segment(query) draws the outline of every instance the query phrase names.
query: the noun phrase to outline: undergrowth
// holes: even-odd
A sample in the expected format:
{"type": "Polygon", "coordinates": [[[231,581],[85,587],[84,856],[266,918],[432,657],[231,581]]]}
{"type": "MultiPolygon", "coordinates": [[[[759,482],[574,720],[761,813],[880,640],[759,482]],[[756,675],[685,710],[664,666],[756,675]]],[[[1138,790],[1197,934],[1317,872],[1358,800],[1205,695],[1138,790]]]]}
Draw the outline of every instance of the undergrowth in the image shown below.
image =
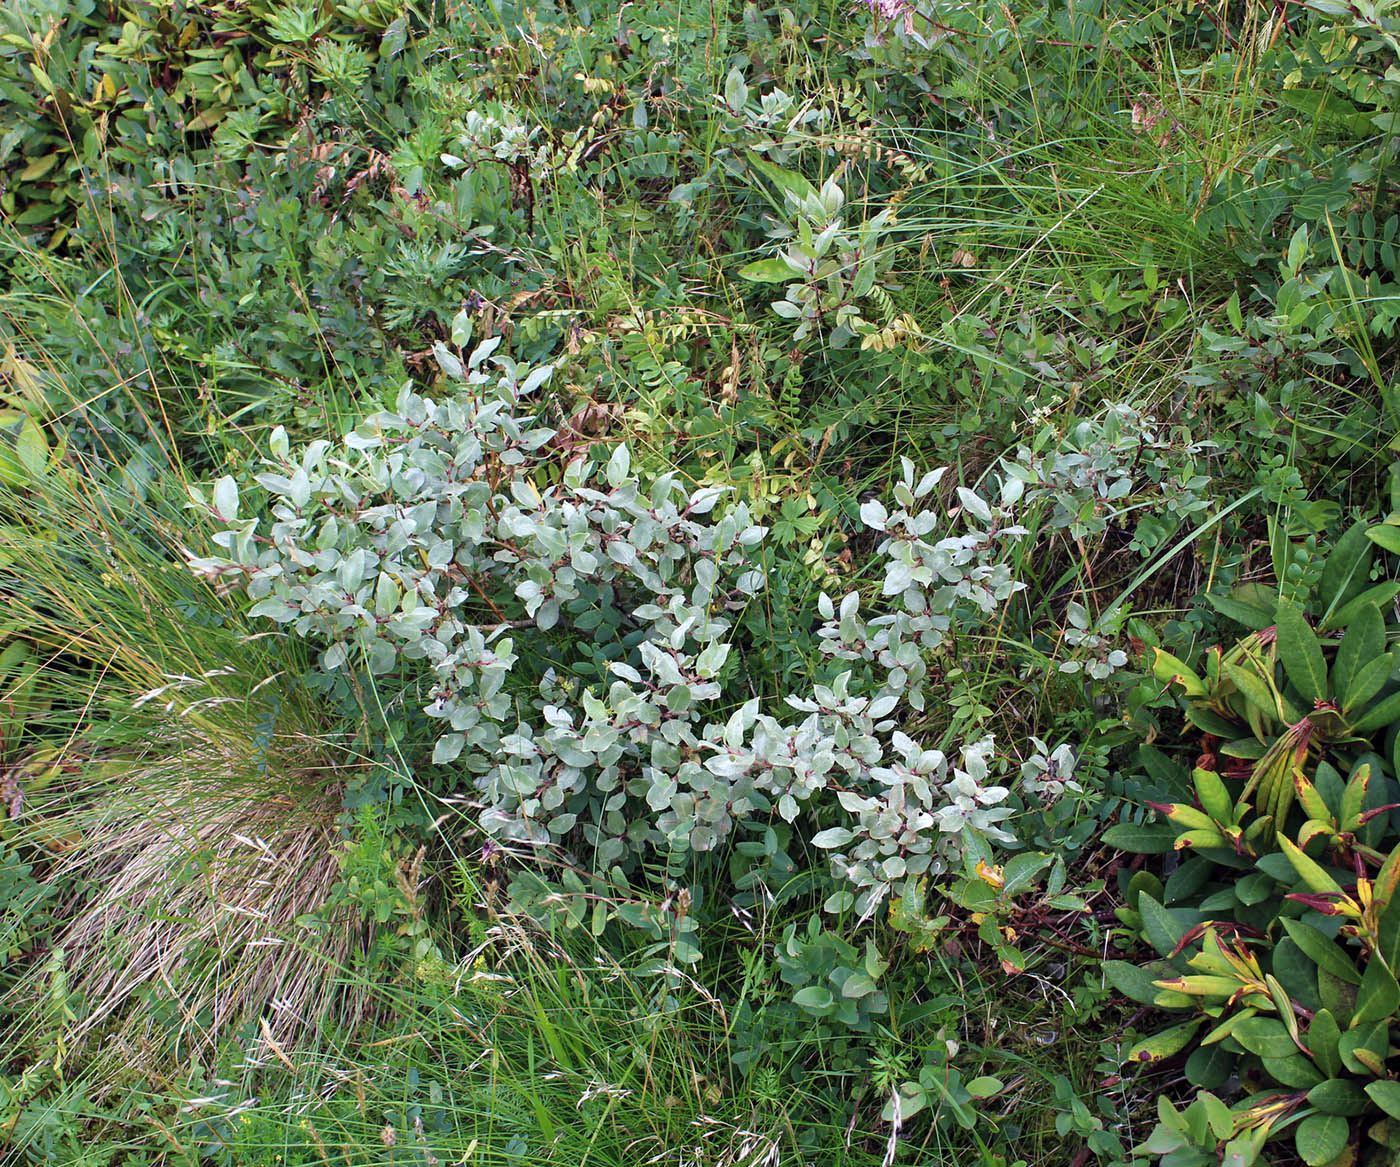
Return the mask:
{"type": "Polygon", "coordinates": [[[0,26],[0,1033],[0,1161],[32,1164],[503,1163],[1347,1165],[1389,1162],[1400,1114],[1391,1026],[1400,1004],[1392,913],[1397,754],[1395,321],[1400,320],[1394,20],[1373,6],[969,3],[578,4],[120,0],[20,0],[0,26]]]}

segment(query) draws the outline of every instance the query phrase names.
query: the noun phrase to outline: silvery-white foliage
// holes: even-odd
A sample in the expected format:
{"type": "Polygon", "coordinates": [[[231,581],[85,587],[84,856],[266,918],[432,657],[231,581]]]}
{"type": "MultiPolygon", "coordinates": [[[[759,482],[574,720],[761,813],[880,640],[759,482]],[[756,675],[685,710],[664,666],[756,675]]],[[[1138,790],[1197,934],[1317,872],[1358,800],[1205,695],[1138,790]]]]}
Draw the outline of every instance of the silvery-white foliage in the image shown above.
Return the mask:
{"type": "Polygon", "coordinates": [[[1020,777],[1022,790],[1033,798],[1047,805],[1056,801],[1066,792],[1078,792],[1083,788],[1073,779],[1077,758],[1068,743],[1062,743],[1052,751],[1041,738],[1031,736],[1030,741],[1035,751],[1022,763],[1020,777]]]}
{"type": "MultiPolygon", "coordinates": [[[[1112,522],[1121,525],[1133,533],[1133,545],[1146,555],[1172,531],[1207,508],[1208,477],[1194,472],[1195,461],[1216,447],[1212,441],[1185,441],[1166,436],[1154,418],[1126,405],[1107,405],[1100,417],[1078,422],[1048,450],[1036,451],[1024,446],[1003,463],[1002,503],[1040,512],[1041,530],[1064,533],[1078,542],[1100,538],[1112,522]]],[[[1115,646],[1124,613],[1112,609],[1093,621],[1081,603],[1068,604],[1063,643],[1079,651],[1055,667],[1063,674],[1083,673],[1092,681],[1103,681],[1128,664],[1128,654],[1115,646]]]]}
{"type": "Polygon", "coordinates": [[[1092,626],[1088,612],[1080,603],[1072,601],[1067,605],[1066,614],[1068,625],[1063,634],[1064,644],[1080,650],[1081,656],[1058,664],[1058,672],[1070,674],[1083,672],[1093,680],[1104,680],[1128,663],[1127,653],[1120,649],[1110,647],[1118,629],[1118,613],[1109,613],[1106,619],[1092,626]]]}
{"type": "Polygon", "coordinates": [[[197,573],[241,577],[255,613],[321,645],[321,668],[386,675],[413,661],[430,681],[427,714],[441,725],[432,760],[469,774],[482,804],[481,826],[502,841],[580,846],[599,869],[655,851],[672,854],[713,849],[748,819],[839,821],[812,837],[853,890],[831,898],[829,908],[870,914],[895,884],[943,869],[969,831],[1006,842],[1007,789],[995,782],[992,738],[965,745],[956,763],[905,735],[899,725],[925,705],[929,658],[952,626],[982,621],[1018,590],[1005,553],[1022,534],[1010,510],[960,486],[953,517],[925,506],[943,471],[920,475],[906,459],[893,490],[895,511],[871,500],[860,509],[865,525],[882,533],[883,609],[867,618],[856,595],[819,598],[822,649],[853,667],[768,709],[744,691],[742,669],[723,676],[732,651],[730,615],[765,587],[752,555],[767,533],[721,487],[690,488],[673,475],[639,479],[625,443],[599,468],[576,456],[551,477],[536,471],[564,459],[530,399],[550,380],[550,367],[527,368],[498,353],[493,339],[462,361],[441,344],[436,352],[451,389],[441,401],[404,387],[394,408],[366,419],[338,445],[317,440],[294,454],[280,429],[257,481],[270,498],[270,522],[240,514],[239,486],[229,477],[194,498],[219,524],[220,556],[192,560],[197,573]],[[552,672],[524,676],[517,646],[600,604],[621,612],[631,649],[604,684],[574,690],[552,672]]]}
{"type": "Polygon", "coordinates": [[[1006,477],[1003,495],[1013,494],[1016,501],[1048,504],[1047,526],[1078,539],[1101,535],[1109,524],[1143,505],[1143,494],[1151,494],[1154,510],[1182,522],[1206,509],[1208,477],[1181,469],[1217,446],[1212,441],[1176,442],[1164,437],[1155,419],[1128,405],[1107,405],[1101,417],[1078,422],[1047,451],[1020,446],[1015,457],[1001,463],[1006,477]]]}

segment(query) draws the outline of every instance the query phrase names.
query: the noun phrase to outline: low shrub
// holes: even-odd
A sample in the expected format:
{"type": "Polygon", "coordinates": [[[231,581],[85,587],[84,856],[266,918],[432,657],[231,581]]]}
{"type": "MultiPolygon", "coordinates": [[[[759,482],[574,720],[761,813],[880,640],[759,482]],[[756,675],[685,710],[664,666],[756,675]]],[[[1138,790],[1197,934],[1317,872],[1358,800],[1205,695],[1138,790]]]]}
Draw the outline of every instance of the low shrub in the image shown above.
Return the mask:
{"type": "Polygon", "coordinates": [[[1392,1035],[1400,1005],[1400,784],[1396,780],[1400,727],[1400,673],[1394,653],[1393,564],[1372,560],[1376,547],[1400,546],[1393,526],[1358,523],[1344,533],[1320,562],[1299,563],[1281,526],[1273,532],[1276,589],[1250,583],[1209,599],[1222,613],[1254,631],[1206,652],[1200,672],[1158,649],[1153,672],[1180,697],[1191,732],[1173,751],[1198,754],[1190,773],[1153,748],[1143,758],[1174,802],[1152,804],[1161,821],[1113,828],[1107,838],[1137,852],[1181,855],[1160,877],[1144,868],[1127,883],[1122,920],[1158,953],[1146,967],[1112,960],[1105,969],[1115,986],[1142,1003],[1190,1015],[1137,1044],[1134,1056],[1147,1063],[1191,1048],[1184,1074],[1199,1093],[1184,1112],[1161,1100],[1159,1125],[1136,1152],[1174,1167],[1267,1161],[1265,1145],[1286,1135],[1309,1166],[1392,1162],[1400,1141],[1400,1089],[1394,1081],[1392,1035]],[[1213,1091],[1240,1091],[1241,1097],[1228,1107],[1213,1091]]]}
{"type": "Polygon", "coordinates": [[[386,706],[414,697],[437,728],[432,756],[449,794],[469,775],[484,831],[506,845],[562,844],[589,872],[635,874],[650,856],[676,863],[716,848],[733,833],[770,838],[774,853],[809,842],[833,852],[829,911],[868,917],[893,888],[942,869],[968,832],[1006,841],[1007,787],[995,784],[991,738],[964,744],[959,764],[900,730],[926,708],[929,661],[954,621],[964,630],[984,620],[1019,589],[1007,554],[1021,535],[1010,510],[1022,484],[1013,479],[996,507],[965,486],[955,489],[964,533],[949,535],[943,513],[924,509],[943,473],[917,474],[906,460],[894,514],[872,499],[860,513],[878,535],[886,610],[867,618],[857,594],[820,600],[817,642],[833,663],[820,682],[780,696],[757,691],[732,632],[735,615],[762,598],[765,581],[754,554],[766,532],[716,487],[687,488],[673,475],[637,479],[626,444],[616,446],[601,469],[588,457],[561,458],[557,433],[526,403],[551,370],[520,367],[488,342],[463,363],[443,346],[437,354],[449,377],[441,403],[404,388],[395,411],[373,415],[346,438],[344,453],[319,440],[294,456],[280,433],[259,484],[273,499],[271,526],[241,515],[240,489],[227,477],[194,502],[227,528],[213,537],[229,554],[192,560],[196,573],[245,584],[255,617],[270,618],[321,645],[320,667],[341,685],[387,677],[386,706]]]}

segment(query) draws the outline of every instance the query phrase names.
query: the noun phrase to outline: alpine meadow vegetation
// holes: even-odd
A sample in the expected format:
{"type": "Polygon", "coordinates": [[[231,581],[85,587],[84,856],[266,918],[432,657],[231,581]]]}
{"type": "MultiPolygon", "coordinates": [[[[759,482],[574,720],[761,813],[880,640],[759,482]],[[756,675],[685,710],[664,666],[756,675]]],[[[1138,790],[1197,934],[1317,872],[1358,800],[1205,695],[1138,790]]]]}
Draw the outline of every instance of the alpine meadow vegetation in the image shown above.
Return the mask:
{"type": "Polygon", "coordinates": [[[1163,0],[796,0],[591,6],[590,0],[11,0],[0,15],[0,1164],[88,1167],[395,1165],[810,1167],[1389,1167],[1400,1148],[1400,17],[1369,0],[1218,4],[1163,0]]]}

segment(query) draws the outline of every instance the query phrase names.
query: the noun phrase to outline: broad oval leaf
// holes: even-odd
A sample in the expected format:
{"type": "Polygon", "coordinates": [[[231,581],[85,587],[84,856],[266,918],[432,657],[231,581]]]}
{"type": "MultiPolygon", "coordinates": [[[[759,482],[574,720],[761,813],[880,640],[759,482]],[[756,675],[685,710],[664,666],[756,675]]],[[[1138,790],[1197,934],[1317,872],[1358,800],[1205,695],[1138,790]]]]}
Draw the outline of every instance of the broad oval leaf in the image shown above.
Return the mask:
{"type": "Polygon", "coordinates": [[[830,1009],[834,1002],[834,997],[830,990],[824,986],[818,985],[811,985],[798,991],[793,998],[794,1003],[803,1008],[816,1011],[824,1011],[830,1009]]]}
{"type": "Polygon", "coordinates": [[[1349,1132],[1349,1125],[1344,1117],[1328,1114],[1313,1114],[1304,1119],[1297,1128],[1295,1139],[1298,1154],[1309,1167],[1321,1167],[1332,1162],[1345,1148],[1349,1132]]]}
{"type": "Polygon", "coordinates": [[[781,259],[767,259],[749,263],[739,270],[739,278],[758,283],[782,283],[791,281],[794,277],[793,269],[781,259]]]}
{"type": "Polygon", "coordinates": [[[1392,1080],[1382,1080],[1369,1083],[1365,1086],[1365,1093],[1389,1116],[1394,1119],[1400,1120],[1400,1083],[1392,1080]]]}

